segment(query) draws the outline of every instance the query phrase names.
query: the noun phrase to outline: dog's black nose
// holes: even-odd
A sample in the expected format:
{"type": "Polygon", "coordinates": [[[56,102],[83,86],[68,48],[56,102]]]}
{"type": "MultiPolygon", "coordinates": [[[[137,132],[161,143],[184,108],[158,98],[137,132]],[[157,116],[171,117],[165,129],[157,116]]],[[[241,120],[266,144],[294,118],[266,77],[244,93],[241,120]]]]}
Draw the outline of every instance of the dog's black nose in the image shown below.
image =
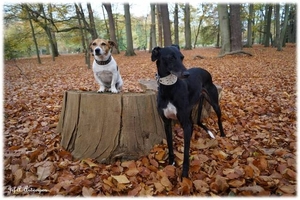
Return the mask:
{"type": "Polygon", "coordinates": [[[184,71],[182,74],[182,78],[188,78],[190,74],[188,71],[184,71]]]}
{"type": "Polygon", "coordinates": [[[98,49],[95,49],[95,54],[98,55],[100,54],[100,48],[96,48],[98,49]]]}

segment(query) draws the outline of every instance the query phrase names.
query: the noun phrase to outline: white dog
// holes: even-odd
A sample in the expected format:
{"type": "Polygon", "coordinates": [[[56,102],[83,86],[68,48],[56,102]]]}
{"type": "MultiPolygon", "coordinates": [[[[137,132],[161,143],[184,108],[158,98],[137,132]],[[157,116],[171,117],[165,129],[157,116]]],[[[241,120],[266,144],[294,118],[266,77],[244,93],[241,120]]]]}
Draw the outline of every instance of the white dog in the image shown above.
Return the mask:
{"type": "Polygon", "coordinates": [[[102,39],[95,39],[95,40],[91,42],[90,47],[92,54],[94,57],[93,68],[94,76],[97,82],[99,83],[100,87],[98,91],[96,92],[101,93],[107,90],[112,92],[113,93],[117,93],[121,91],[123,83],[117,64],[114,58],[112,57],[111,52],[112,47],[117,45],[112,41],[110,41],[102,39]]]}

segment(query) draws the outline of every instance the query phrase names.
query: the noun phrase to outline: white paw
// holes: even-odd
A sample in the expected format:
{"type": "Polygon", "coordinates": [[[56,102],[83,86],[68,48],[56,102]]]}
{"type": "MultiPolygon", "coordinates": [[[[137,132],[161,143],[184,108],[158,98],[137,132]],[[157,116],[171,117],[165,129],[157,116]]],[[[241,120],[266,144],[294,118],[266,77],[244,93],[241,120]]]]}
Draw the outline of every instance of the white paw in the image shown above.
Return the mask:
{"type": "Polygon", "coordinates": [[[118,93],[118,90],[115,88],[111,88],[111,92],[114,93],[118,93]]]}
{"type": "Polygon", "coordinates": [[[100,89],[96,92],[101,93],[103,93],[105,90],[104,86],[103,89],[101,86],[100,89]]]}

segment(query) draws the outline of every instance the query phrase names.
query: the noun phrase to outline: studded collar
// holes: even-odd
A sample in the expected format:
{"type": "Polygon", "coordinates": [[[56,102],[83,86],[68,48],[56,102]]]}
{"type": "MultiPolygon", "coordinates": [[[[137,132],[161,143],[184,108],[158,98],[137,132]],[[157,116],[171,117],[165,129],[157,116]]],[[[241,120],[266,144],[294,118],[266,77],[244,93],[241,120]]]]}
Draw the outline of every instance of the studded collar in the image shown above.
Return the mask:
{"type": "Polygon", "coordinates": [[[108,59],[105,61],[99,61],[95,59],[96,63],[99,65],[106,65],[112,60],[112,56],[110,55],[108,59]]]}

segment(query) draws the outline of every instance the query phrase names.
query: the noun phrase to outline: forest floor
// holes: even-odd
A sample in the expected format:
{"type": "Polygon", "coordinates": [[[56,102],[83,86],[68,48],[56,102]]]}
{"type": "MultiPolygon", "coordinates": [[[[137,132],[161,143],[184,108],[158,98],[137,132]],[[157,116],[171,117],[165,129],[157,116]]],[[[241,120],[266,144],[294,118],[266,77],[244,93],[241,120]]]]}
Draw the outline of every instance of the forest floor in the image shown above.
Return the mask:
{"type": "MultiPolygon", "coordinates": [[[[222,58],[217,58],[220,49],[212,48],[202,48],[191,50],[181,50],[185,57],[183,62],[187,68],[197,66],[207,69],[212,75],[214,83],[222,87],[222,97],[220,101],[224,129],[226,138],[219,137],[219,131],[215,114],[203,121],[217,136],[215,140],[209,139],[206,133],[196,125],[194,129],[191,150],[190,179],[180,180],[183,146],[182,130],[177,124],[174,128],[174,147],[177,161],[175,166],[167,165],[166,156],[156,156],[168,150],[165,142],[155,145],[151,151],[140,159],[122,162],[118,161],[109,165],[100,164],[90,158],[79,160],[72,158],[71,154],[63,149],[60,144],[61,137],[56,130],[61,109],[64,91],[69,90],[83,90],[94,91],[98,89],[91,70],[85,65],[83,54],[58,56],[54,63],[50,57],[42,57],[42,64],[38,64],[35,58],[4,62],[4,117],[3,138],[4,196],[57,196],[183,196],[296,196],[297,175],[296,158],[297,145],[296,136],[296,46],[289,44],[280,53],[274,48],[266,48],[259,46],[243,49],[253,55],[229,55],[222,58]],[[201,60],[197,55],[205,56],[201,60]]],[[[125,57],[123,53],[113,56],[117,62],[124,80],[124,92],[143,92],[138,83],[138,79],[153,79],[156,72],[156,64],[150,60],[151,53],[136,50],[136,57],[125,57]]]]}

